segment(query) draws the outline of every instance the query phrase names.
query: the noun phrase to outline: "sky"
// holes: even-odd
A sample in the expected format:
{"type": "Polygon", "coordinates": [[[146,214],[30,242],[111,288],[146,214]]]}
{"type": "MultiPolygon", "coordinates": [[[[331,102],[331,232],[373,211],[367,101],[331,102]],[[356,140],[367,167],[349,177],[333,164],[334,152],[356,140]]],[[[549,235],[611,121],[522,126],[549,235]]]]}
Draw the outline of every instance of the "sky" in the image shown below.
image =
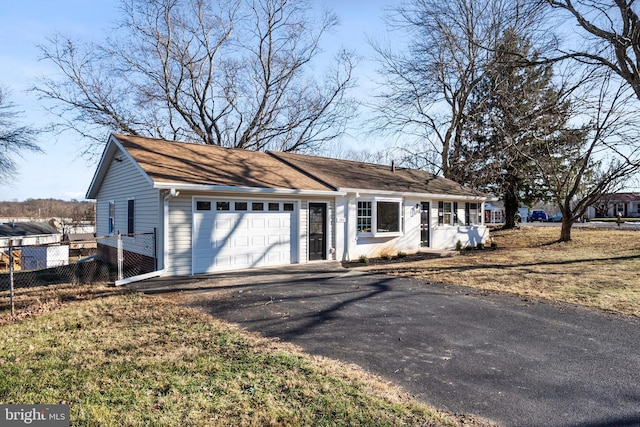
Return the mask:
{"type": "MultiPolygon", "coordinates": [[[[118,0],[0,0],[0,86],[9,90],[9,99],[22,114],[19,124],[44,127],[56,118],[45,111],[42,103],[28,90],[37,84],[38,78],[55,76],[58,72],[53,65],[40,59],[40,52],[37,46],[43,44],[57,32],[85,41],[100,40],[117,19],[118,0]]],[[[52,132],[41,134],[37,141],[44,153],[22,152],[22,158],[15,157],[18,171],[9,181],[0,182],[0,201],[52,198],[66,200],[84,200],[97,164],[79,156],[83,141],[78,135],[68,132],[60,135],[52,132]]],[[[385,7],[395,4],[395,0],[317,0],[319,4],[324,4],[336,12],[340,20],[340,26],[335,34],[326,39],[325,51],[333,53],[336,43],[357,52],[362,59],[356,71],[356,78],[363,93],[373,77],[374,67],[370,59],[373,53],[366,41],[366,37],[379,35],[385,31],[383,19],[385,7]]]]}

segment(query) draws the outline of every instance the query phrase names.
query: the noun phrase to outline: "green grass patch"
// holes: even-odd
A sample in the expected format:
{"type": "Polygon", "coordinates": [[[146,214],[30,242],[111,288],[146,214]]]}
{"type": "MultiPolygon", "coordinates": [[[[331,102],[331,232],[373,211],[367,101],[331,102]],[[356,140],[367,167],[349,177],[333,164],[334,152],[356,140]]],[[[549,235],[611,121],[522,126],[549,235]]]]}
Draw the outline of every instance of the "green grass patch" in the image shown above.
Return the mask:
{"type": "Polygon", "coordinates": [[[5,322],[0,328],[0,402],[25,404],[48,403],[69,403],[72,424],[87,426],[203,426],[232,425],[236,426],[361,425],[391,426],[460,425],[462,420],[416,402],[392,386],[353,367],[302,354],[294,347],[246,333],[202,313],[160,298],[133,294],[103,294],[99,297],[61,304],[51,311],[31,316],[19,322],[5,322]]]}

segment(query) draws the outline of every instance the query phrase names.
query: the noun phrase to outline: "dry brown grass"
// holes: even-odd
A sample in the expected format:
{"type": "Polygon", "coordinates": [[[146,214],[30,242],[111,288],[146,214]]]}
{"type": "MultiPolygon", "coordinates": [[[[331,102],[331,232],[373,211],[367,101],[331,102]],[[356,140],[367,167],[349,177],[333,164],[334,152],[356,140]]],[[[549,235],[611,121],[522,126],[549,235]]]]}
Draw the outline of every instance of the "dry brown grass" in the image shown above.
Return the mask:
{"type": "Polygon", "coordinates": [[[542,227],[524,226],[520,230],[492,231],[491,238],[498,246],[498,250],[463,251],[457,256],[416,262],[374,267],[378,271],[418,278],[430,282],[447,283],[518,295],[527,298],[540,298],[577,304],[632,316],[640,316],[640,232],[608,229],[574,228],[571,242],[563,243],[557,242],[560,230],[556,227],[542,227]]]}

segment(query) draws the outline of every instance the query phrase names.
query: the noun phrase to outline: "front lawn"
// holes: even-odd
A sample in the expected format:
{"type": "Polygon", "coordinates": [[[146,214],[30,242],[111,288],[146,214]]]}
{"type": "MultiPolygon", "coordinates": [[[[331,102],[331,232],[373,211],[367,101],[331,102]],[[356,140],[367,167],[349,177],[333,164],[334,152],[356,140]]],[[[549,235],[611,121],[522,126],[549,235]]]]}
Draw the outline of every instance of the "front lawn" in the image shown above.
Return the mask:
{"type": "Polygon", "coordinates": [[[494,292],[501,292],[518,295],[524,298],[537,298],[578,304],[627,315],[640,317],[640,231],[594,228],[573,228],[571,242],[563,243],[557,242],[560,230],[556,227],[523,226],[520,230],[491,231],[492,242],[497,243],[497,250],[471,251],[462,251],[457,256],[420,261],[411,263],[372,267],[379,271],[418,278],[428,282],[446,283],[472,287],[494,292]]]}

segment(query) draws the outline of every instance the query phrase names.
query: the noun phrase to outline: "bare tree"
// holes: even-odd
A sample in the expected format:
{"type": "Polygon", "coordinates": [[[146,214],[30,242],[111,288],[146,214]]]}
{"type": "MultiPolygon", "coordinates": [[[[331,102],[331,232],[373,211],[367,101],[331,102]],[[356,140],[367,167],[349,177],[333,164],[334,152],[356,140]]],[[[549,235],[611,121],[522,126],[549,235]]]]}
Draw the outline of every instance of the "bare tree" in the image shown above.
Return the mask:
{"type": "Polygon", "coordinates": [[[22,126],[18,124],[20,113],[16,108],[15,104],[9,101],[7,97],[7,90],[0,87],[0,178],[9,179],[16,171],[15,156],[20,156],[24,151],[41,152],[41,150],[34,141],[37,134],[38,130],[30,126],[22,126]]]}
{"type": "Polygon", "coordinates": [[[375,119],[377,130],[403,133],[411,138],[413,143],[405,148],[414,159],[413,166],[424,163],[423,167],[455,180],[461,178],[460,161],[467,110],[473,90],[482,80],[495,48],[505,30],[509,28],[521,35],[530,31],[540,22],[540,5],[524,0],[412,0],[395,9],[389,20],[390,28],[406,33],[407,51],[374,43],[379,59],[383,90],[375,119]]]}
{"type": "Polygon", "coordinates": [[[637,111],[637,102],[634,106],[635,96],[627,86],[612,78],[610,72],[602,78],[585,80],[581,86],[582,99],[576,99],[571,103],[574,107],[573,115],[584,123],[578,127],[568,128],[541,142],[547,147],[544,154],[529,158],[535,165],[539,177],[562,213],[562,224],[560,241],[570,241],[573,224],[584,216],[588,207],[597,204],[603,194],[614,192],[622,187],[626,178],[640,171],[640,122],[637,111]]]}
{"type": "Polygon", "coordinates": [[[577,23],[591,43],[578,48],[573,48],[554,60],[573,58],[585,63],[605,66],[626,81],[634,91],[636,97],[640,100],[640,19],[638,15],[638,7],[634,0],[543,0],[554,8],[565,10],[577,23]]]}
{"type": "Polygon", "coordinates": [[[62,80],[46,78],[34,89],[42,98],[56,101],[55,112],[62,118],[65,126],[92,140],[84,154],[91,154],[104,143],[105,130],[177,140],[183,139],[221,146],[256,150],[273,149],[285,151],[312,150],[343,133],[345,123],[354,113],[354,103],[345,95],[352,84],[353,57],[344,51],[337,56],[333,67],[319,79],[314,62],[320,54],[320,42],[324,34],[337,26],[337,17],[326,11],[317,22],[310,16],[311,4],[307,1],[267,0],[123,0],[121,25],[105,43],[83,45],[58,35],[41,47],[44,58],[53,62],[62,73],[62,80]]]}

